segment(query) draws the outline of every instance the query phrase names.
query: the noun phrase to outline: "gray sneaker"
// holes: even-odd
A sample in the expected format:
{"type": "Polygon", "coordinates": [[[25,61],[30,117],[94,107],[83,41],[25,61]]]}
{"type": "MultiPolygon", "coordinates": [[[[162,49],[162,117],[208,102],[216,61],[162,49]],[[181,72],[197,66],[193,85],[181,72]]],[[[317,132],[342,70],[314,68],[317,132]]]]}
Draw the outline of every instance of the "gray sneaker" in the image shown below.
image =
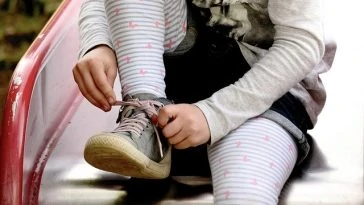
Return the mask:
{"type": "Polygon", "coordinates": [[[151,121],[153,116],[157,116],[159,110],[162,106],[172,103],[165,98],[155,98],[155,96],[148,94],[140,94],[132,97],[129,96],[125,98],[125,101],[120,102],[121,108],[117,122],[119,125],[114,131],[101,133],[93,136],[87,141],[84,152],[84,157],[87,162],[98,169],[133,177],[140,178],[159,179],[168,177],[170,172],[171,160],[171,147],[166,140],[151,121]]]}

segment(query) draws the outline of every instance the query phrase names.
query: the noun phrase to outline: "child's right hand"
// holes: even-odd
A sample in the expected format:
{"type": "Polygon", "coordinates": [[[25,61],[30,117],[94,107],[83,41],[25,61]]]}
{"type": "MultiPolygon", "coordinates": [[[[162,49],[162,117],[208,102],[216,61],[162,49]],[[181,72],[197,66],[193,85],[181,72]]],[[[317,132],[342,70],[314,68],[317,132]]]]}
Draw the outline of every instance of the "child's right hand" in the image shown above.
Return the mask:
{"type": "Polygon", "coordinates": [[[114,82],[117,74],[117,63],[115,55],[112,49],[105,45],[101,45],[96,47],[90,51],[79,60],[73,69],[73,75],[76,82],[80,90],[84,97],[94,105],[105,111],[111,110],[111,106],[115,103],[116,99],[113,89],[114,82]]]}

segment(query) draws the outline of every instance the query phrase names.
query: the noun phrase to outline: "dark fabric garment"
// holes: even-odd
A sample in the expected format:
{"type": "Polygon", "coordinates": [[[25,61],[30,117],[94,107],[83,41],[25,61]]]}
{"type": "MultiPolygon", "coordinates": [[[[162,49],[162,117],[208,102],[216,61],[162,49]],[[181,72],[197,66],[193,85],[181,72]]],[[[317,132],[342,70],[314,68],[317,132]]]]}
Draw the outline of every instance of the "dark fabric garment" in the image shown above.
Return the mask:
{"type": "MultiPolygon", "coordinates": [[[[195,26],[198,34],[194,46],[185,53],[176,55],[170,54],[164,56],[164,61],[166,68],[166,90],[167,98],[177,103],[193,103],[209,97],[215,92],[235,82],[239,79],[250,69],[250,65],[246,62],[236,41],[212,30],[203,24],[196,22],[195,26]]],[[[185,175],[210,176],[210,171],[207,156],[207,145],[202,145],[198,147],[181,150],[173,149],[172,156],[172,166],[171,175],[185,175]]],[[[271,109],[277,112],[289,120],[302,131],[302,133],[307,134],[307,129],[312,128],[312,124],[304,107],[292,94],[287,93],[272,105],[271,109]]]]}
{"type": "Polygon", "coordinates": [[[299,128],[302,132],[306,133],[307,129],[312,129],[313,127],[312,123],[304,107],[300,101],[294,96],[290,93],[287,93],[275,102],[273,104],[270,109],[279,113],[288,119],[299,128]]]}

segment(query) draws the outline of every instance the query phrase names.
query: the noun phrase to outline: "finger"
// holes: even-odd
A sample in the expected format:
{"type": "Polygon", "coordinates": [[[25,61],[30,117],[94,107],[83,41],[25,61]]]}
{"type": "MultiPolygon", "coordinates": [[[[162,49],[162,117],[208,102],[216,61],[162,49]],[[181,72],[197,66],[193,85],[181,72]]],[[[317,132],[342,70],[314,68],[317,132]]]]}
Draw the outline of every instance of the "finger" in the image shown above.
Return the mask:
{"type": "Polygon", "coordinates": [[[105,97],[98,88],[97,88],[91,75],[89,72],[83,72],[85,73],[80,74],[83,80],[84,84],[85,92],[89,95],[102,106],[103,110],[108,111],[111,109],[111,108],[106,98],[105,97]]]}
{"type": "Polygon", "coordinates": [[[79,70],[74,69],[73,72],[74,78],[80,90],[80,91],[85,98],[91,103],[95,106],[101,109],[104,109],[101,104],[99,104],[91,95],[90,96],[86,90],[85,86],[83,82],[83,80],[81,76],[78,71],[79,70]]]}
{"type": "Polygon", "coordinates": [[[101,104],[103,108],[105,111],[109,111],[111,108],[108,102],[108,101],[98,88],[96,86],[90,74],[89,73],[85,73],[83,76],[83,77],[85,84],[85,88],[88,94],[89,93],[92,97],[92,98],[96,100],[99,104],[101,104]]]}
{"type": "Polygon", "coordinates": [[[96,86],[101,92],[110,104],[114,104],[115,99],[115,95],[112,87],[109,80],[107,78],[106,74],[103,70],[98,67],[93,67],[89,70],[91,70],[91,74],[92,78],[94,81],[96,86]]]}
{"type": "Polygon", "coordinates": [[[117,75],[117,70],[116,66],[113,66],[113,67],[106,70],[106,73],[107,79],[111,87],[114,87],[114,83],[117,75]]]}
{"type": "Polygon", "coordinates": [[[192,145],[189,140],[189,137],[186,138],[182,141],[181,142],[174,145],[174,148],[177,149],[186,149],[192,147],[192,145]]]}
{"type": "Polygon", "coordinates": [[[177,113],[175,108],[174,106],[176,105],[167,105],[163,107],[162,107],[159,112],[158,117],[158,126],[162,128],[166,126],[170,121],[176,118],[177,113]]]}
{"type": "Polygon", "coordinates": [[[176,145],[182,142],[188,138],[190,136],[188,136],[184,134],[182,133],[184,132],[180,132],[175,135],[169,138],[168,141],[171,145],[176,145]]]}
{"type": "MultiPolygon", "coordinates": [[[[106,73],[108,82],[112,89],[113,91],[115,81],[117,74],[117,68],[115,67],[116,68],[108,69],[106,73]]],[[[111,103],[109,99],[109,103],[113,105],[116,101],[116,98],[114,90],[112,93],[112,101],[111,103]]]]}
{"type": "Polygon", "coordinates": [[[176,119],[170,122],[166,125],[164,127],[162,130],[163,135],[167,138],[171,138],[177,135],[181,132],[182,128],[182,124],[178,118],[176,118],[176,119]]]}

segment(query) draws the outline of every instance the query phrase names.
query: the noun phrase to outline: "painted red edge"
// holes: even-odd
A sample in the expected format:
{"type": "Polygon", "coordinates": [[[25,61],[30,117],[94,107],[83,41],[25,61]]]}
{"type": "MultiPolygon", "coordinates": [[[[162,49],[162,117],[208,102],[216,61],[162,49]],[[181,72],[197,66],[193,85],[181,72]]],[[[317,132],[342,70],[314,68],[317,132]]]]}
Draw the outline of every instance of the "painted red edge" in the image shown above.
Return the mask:
{"type": "Polygon", "coordinates": [[[2,126],[0,132],[0,205],[20,205],[23,203],[22,196],[24,146],[28,113],[32,91],[35,84],[35,81],[44,59],[54,39],[56,39],[61,32],[62,27],[66,22],[59,21],[60,17],[73,11],[70,5],[72,0],[64,0],[51,18],[19,62],[11,79],[5,104],[4,109],[2,126]],[[18,82],[20,78],[22,83],[18,82]]]}

